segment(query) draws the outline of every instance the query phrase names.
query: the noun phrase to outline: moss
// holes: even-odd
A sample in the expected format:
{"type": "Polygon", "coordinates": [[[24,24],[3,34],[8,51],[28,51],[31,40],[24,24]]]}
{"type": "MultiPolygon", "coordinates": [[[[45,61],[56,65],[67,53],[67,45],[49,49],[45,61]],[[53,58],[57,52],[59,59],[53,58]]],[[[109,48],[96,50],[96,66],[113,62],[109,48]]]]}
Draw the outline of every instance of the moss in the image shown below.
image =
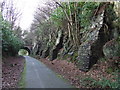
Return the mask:
{"type": "Polygon", "coordinates": [[[119,69],[119,68],[115,66],[113,67],[108,67],[106,70],[107,73],[110,74],[117,72],[119,69]]]}
{"type": "Polygon", "coordinates": [[[114,69],[110,67],[106,69],[106,71],[108,74],[112,74],[110,73],[114,72],[114,69]]]}
{"type": "Polygon", "coordinates": [[[18,83],[18,88],[25,88],[25,82],[26,70],[26,63],[25,61],[23,72],[21,74],[21,78],[19,82],[18,83]]]}
{"type": "Polygon", "coordinates": [[[100,61],[105,62],[106,60],[106,58],[100,58],[99,62],[100,61]]]}
{"type": "Polygon", "coordinates": [[[78,57],[78,52],[74,52],[74,53],[70,61],[73,62],[75,62],[77,57],[78,57]]]}
{"type": "Polygon", "coordinates": [[[70,56],[66,55],[62,57],[64,58],[63,59],[65,60],[70,56]]]}
{"type": "Polygon", "coordinates": [[[57,60],[61,60],[63,59],[59,56],[61,55],[58,55],[57,60]]]}
{"type": "Polygon", "coordinates": [[[94,85],[95,80],[92,78],[88,76],[89,77],[82,78],[80,81],[82,85],[82,86],[89,87],[93,87],[94,85]]]}

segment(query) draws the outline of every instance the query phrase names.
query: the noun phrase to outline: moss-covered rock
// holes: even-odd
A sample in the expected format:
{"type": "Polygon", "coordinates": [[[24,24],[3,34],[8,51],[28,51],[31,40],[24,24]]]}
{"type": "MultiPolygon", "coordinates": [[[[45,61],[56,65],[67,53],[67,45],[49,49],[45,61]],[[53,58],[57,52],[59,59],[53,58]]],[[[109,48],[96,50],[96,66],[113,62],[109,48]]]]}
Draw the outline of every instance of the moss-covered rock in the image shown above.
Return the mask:
{"type": "Polygon", "coordinates": [[[47,47],[42,53],[42,58],[46,58],[48,55],[49,57],[50,47],[47,47]]]}
{"type": "Polygon", "coordinates": [[[58,38],[57,38],[55,46],[54,46],[52,50],[51,48],[50,55],[50,60],[52,60],[56,59],[60,49],[63,48],[63,35],[61,30],[59,33],[58,31],[58,38]]]}
{"type": "Polygon", "coordinates": [[[50,57],[50,61],[51,61],[57,58],[58,53],[59,49],[58,48],[54,48],[51,50],[50,57]]]}
{"type": "Polygon", "coordinates": [[[104,33],[105,28],[103,23],[104,21],[104,11],[100,14],[99,14],[95,20],[95,21],[92,22],[92,26],[90,27],[91,31],[90,29],[85,36],[82,40],[83,40],[83,43],[80,45],[78,53],[78,59],[77,57],[78,61],[77,65],[81,70],[85,71],[88,71],[92,66],[92,65],[96,63],[99,58],[103,55],[102,50],[103,45],[105,44],[107,40],[106,35],[105,31],[104,33]]]}
{"type": "Polygon", "coordinates": [[[103,50],[104,54],[107,59],[114,59],[116,57],[120,57],[120,41],[116,39],[114,39],[108,42],[104,45],[103,50]]]}

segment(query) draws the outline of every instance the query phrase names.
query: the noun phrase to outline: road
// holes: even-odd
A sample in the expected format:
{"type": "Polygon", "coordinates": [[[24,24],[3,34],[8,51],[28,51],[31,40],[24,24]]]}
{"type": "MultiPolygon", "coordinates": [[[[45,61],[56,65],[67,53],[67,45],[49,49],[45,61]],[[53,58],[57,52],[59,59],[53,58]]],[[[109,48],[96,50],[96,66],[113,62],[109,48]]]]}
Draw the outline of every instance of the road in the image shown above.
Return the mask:
{"type": "Polygon", "coordinates": [[[57,77],[59,76],[55,73],[41,62],[37,60],[36,59],[29,56],[24,56],[26,60],[26,75],[25,80],[26,78],[25,82],[26,84],[26,88],[72,88],[72,86],[66,81],[59,77],[57,77]]]}

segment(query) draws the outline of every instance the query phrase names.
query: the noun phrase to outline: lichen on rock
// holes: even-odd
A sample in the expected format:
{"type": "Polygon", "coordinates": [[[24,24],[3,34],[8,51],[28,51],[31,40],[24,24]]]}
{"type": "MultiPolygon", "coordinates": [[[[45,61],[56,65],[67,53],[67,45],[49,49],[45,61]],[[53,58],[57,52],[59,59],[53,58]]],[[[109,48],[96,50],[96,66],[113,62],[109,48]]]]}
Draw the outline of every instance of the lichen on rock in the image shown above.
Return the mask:
{"type": "Polygon", "coordinates": [[[108,41],[103,37],[105,36],[104,29],[104,24],[103,26],[104,18],[104,10],[102,13],[97,16],[96,20],[91,23],[95,25],[93,25],[89,28],[93,30],[89,30],[89,33],[88,31],[85,37],[83,37],[82,41],[83,39],[83,43],[80,45],[78,53],[78,57],[77,60],[78,58],[78,63],[77,65],[80,69],[84,71],[88,71],[92,66],[92,65],[96,63],[99,58],[100,57],[101,57],[103,53],[102,52],[102,48],[106,41],[108,41]],[[95,26],[97,27],[92,27],[95,26]]]}
{"type": "Polygon", "coordinates": [[[104,45],[103,50],[104,54],[107,59],[114,59],[114,57],[120,57],[120,45],[119,41],[118,41],[115,39],[112,40],[108,42],[104,45]]]}

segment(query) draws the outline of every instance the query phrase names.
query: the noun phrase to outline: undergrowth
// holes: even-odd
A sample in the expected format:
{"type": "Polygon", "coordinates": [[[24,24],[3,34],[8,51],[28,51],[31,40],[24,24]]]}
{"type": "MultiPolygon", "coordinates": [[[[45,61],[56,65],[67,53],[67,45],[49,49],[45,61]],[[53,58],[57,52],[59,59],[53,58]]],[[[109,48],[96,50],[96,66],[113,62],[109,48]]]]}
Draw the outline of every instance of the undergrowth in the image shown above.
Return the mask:
{"type": "Polygon", "coordinates": [[[100,78],[102,79],[98,81],[91,77],[87,77],[81,80],[81,84],[86,87],[90,87],[94,88],[92,87],[97,88],[120,88],[120,82],[118,74],[118,72],[111,73],[114,75],[114,78],[108,79],[104,77],[100,78]]]}

